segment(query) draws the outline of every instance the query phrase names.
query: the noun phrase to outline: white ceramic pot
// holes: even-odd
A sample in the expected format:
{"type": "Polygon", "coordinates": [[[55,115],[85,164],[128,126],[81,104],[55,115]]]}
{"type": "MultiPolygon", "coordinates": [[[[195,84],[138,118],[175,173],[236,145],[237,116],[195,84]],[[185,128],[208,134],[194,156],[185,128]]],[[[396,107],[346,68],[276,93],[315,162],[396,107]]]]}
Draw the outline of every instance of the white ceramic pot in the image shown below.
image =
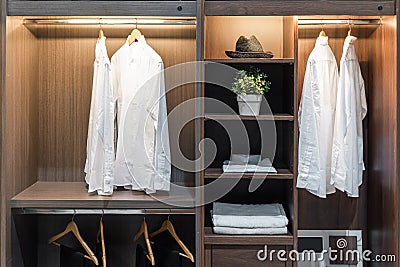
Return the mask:
{"type": "Polygon", "coordinates": [[[250,94],[248,95],[238,95],[237,98],[239,109],[239,114],[245,116],[255,116],[259,115],[262,98],[262,95],[254,94],[250,94]]]}

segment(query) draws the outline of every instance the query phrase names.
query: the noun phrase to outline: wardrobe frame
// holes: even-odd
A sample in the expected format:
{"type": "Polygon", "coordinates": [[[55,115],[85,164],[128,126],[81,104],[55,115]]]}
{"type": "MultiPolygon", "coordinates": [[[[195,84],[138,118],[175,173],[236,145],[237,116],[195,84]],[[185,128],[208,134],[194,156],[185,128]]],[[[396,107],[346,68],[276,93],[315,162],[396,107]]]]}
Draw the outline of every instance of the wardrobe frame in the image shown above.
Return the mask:
{"type": "MultiPolygon", "coordinates": [[[[398,56],[400,51],[400,0],[356,0],[346,1],[302,0],[280,1],[271,0],[257,1],[207,1],[203,0],[191,1],[36,1],[0,0],[0,32],[1,56],[0,63],[1,80],[0,84],[2,105],[0,126],[2,134],[0,141],[2,148],[1,158],[0,203],[1,210],[0,217],[0,266],[12,266],[11,245],[16,237],[11,234],[11,218],[10,199],[18,193],[12,186],[13,182],[6,174],[6,169],[11,164],[19,164],[8,161],[5,152],[5,145],[7,141],[4,133],[10,130],[5,128],[5,86],[7,82],[6,71],[6,53],[5,49],[6,37],[6,16],[156,16],[196,16],[197,23],[196,32],[196,60],[204,60],[204,22],[205,16],[275,16],[324,15],[373,16],[396,16],[397,21],[396,34],[396,51],[398,56]]],[[[385,170],[386,178],[373,180],[378,186],[369,190],[368,206],[374,211],[368,215],[368,231],[377,231],[373,240],[368,243],[373,248],[385,247],[393,249],[400,261],[400,219],[400,200],[396,193],[400,191],[400,165],[398,161],[400,145],[397,135],[400,131],[400,110],[397,105],[400,101],[399,87],[400,83],[400,60],[396,58],[397,72],[393,82],[396,82],[396,91],[384,96],[376,102],[381,105],[381,113],[385,112],[384,108],[385,98],[391,100],[387,107],[390,112],[383,120],[387,121],[387,140],[376,140],[370,146],[378,147],[385,141],[384,158],[380,159],[379,170],[385,170]],[[379,216],[383,217],[389,215],[388,219],[375,219],[379,216]]],[[[203,267],[205,258],[204,241],[204,220],[205,212],[202,207],[198,207],[195,212],[196,224],[196,266],[203,267]]],[[[196,145],[203,138],[202,119],[196,119],[195,124],[195,141],[196,145]]],[[[204,180],[201,173],[196,173],[195,185],[202,185],[204,180]]],[[[196,203],[201,203],[203,191],[198,190],[195,198],[196,203]]],[[[204,114],[199,102],[195,108],[197,114],[204,114]]],[[[201,95],[202,85],[197,83],[196,90],[196,95],[201,95]]],[[[203,74],[200,67],[197,73],[199,79],[203,74]]],[[[370,264],[375,267],[380,264],[370,264]]]]}

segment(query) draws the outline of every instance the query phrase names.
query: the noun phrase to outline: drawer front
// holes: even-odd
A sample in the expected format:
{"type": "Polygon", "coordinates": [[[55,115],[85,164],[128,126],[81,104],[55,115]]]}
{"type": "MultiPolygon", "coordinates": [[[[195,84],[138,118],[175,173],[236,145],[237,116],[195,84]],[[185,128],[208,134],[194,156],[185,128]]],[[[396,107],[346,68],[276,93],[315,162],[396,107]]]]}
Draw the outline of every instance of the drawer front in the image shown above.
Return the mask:
{"type": "Polygon", "coordinates": [[[291,266],[291,262],[289,265],[284,261],[280,261],[276,258],[279,250],[286,250],[286,246],[267,246],[267,253],[271,252],[272,250],[276,250],[272,255],[272,262],[270,259],[269,254],[267,254],[267,258],[264,260],[261,258],[265,257],[265,246],[260,245],[252,246],[236,246],[232,245],[224,246],[219,245],[217,246],[212,246],[211,259],[212,267],[230,267],[234,266],[241,267],[245,267],[249,266],[254,267],[282,267],[291,266]]]}

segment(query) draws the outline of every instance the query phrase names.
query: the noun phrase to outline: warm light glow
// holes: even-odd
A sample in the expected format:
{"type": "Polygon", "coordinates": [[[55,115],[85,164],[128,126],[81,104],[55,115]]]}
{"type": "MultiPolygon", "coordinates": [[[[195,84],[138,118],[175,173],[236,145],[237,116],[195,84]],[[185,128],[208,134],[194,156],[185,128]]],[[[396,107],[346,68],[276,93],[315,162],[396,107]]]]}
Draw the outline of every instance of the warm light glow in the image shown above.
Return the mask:
{"type": "Polygon", "coordinates": [[[153,18],[149,19],[145,18],[132,18],[127,19],[109,18],[105,19],[101,18],[82,18],[60,19],[52,19],[30,18],[24,20],[24,24],[50,25],[136,25],[166,25],[164,24],[173,25],[196,25],[196,20],[191,18],[185,19],[157,19],[153,18]]]}

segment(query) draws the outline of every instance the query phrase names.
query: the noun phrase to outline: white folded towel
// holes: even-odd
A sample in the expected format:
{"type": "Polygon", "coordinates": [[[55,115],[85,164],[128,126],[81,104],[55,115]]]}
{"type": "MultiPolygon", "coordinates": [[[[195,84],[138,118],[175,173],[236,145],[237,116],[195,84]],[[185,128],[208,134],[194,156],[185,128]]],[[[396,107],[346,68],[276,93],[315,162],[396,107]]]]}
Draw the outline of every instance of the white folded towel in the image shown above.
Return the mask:
{"type": "Polygon", "coordinates": [[[289,233],[287,227],[269,228],[245,228],[225,227],[213,227],[213,229],[214,233],[218,234],[222,234],[243,235],[270,235],[285,234],[289,233]]]}
{"type": "Polygon", "coordinates": [[[230,160],[225,160],[222,167],[224,172],[244,173],[247,172],[260,172],[273,173],[277,173],[276,169],[273,167],[271,162],[269,158],[266,158],[260,161],[261,156],[259,155],[232,154],[230,160]]]}
{"type": "Polygon", "coordinates": [[[284,227],[288,225],[288,220],[282,205],[280,204],[233,204],[214,202],[213,205],[212,217],[213,225],[219,227],[227,227],[250,228],[265,228],[284,227]]]}
{"type": "Polygon", "coordinates": [[[277,173],[277,170],[273,167],[263,167],[255,165],[239,165],[225,164],[225,161],[224,164],[222,168],[224,173],[277,173]]]}

